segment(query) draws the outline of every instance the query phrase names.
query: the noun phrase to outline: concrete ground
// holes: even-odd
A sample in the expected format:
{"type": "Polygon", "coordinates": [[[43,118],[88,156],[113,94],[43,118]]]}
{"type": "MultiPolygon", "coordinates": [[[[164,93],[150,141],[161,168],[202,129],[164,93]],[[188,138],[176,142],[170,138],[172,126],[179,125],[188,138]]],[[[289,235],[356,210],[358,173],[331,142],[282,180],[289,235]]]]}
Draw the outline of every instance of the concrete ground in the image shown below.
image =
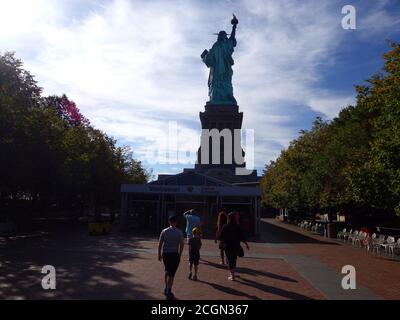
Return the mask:
{"type": "MultiPolygon", "coordinates": [[[[204,239],[201,254],[202,258],[199,268],[199,281],[195,282],[187,279],[188,269],[187,254],[186,250],[177,273],[173,291],[178,299],[252,299],[256,300],[291,299],[400,299],[400,262],[384,256],[368,256],[364,250],[356,248],[303,231],[297,227],[269,219],[263,219],[260,241],[250,242],[250,251],[245,251],[245,257],[238,260],[238,279],[234,282],[227,280],[228,274],[226,267],[220,265],[217,246],[213,240],[204,239]],[[357,288],[353,290],[342,290],[341,281],[344,276],[341,272],[343,265],[351,265],[355,267],[357,288]]],[[[8,239],[0,238],[0,299],[163,299],[163,264],[157,260],[157,237],[141,236],[117,233],[105,236],[90,236],[81,229],[53,229],[46,232],[8,239]],[[44,265],[53,265],[56,269],[56,290],[42,290],[41,282],[44,275],[41,271],[44,265]]]]}

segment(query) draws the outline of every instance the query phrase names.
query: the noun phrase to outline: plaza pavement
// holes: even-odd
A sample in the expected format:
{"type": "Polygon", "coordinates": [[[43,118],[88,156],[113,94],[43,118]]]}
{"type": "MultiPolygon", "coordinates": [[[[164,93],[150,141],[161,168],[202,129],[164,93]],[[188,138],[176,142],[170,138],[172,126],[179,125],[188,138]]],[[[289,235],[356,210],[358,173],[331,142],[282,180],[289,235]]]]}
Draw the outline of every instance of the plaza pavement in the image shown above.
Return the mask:
{"type": "MultiPolygon", "coordinates": [[[[176,276],[174,292],[178,299],[252,299],[256,300],[291,299],[400,299],[400,262],[384,256],[369,256],[364,251],[302,230],[295,226],[282,223],[272,219],[263,219],[260,239],[250,242],[250,251],[245,252],[246,256],[238,261],[238,281],[232,282],[227,280],[228,272],[219,262],[217,246],[212,239],[203,239],[202,258],[199,268],[199,282],[188,280],[187,247],[176,276]],[[344,265],[353,265],[356,269],[357,290],[343,290],[341,286],[342,275],[341,270],[344,265]]],[[[0,299],[163,299],[163,264],[157,260],[157,237],[143,236],[116,233],[106,236],[90,236],[81,228],[69,230],[55,229],[29,236],[0,240],[0,299]],[[53,265],[57,272],[57,285],[55,290],[43,290],[41,286],[41,268],[45,265],[53,265]]]]}

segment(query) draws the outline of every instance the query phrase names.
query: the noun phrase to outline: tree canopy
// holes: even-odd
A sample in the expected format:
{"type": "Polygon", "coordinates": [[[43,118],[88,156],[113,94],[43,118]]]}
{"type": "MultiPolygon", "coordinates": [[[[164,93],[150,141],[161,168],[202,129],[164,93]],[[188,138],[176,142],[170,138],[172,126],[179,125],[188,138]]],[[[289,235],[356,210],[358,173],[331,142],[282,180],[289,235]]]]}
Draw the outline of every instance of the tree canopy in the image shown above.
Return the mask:
{"type": "Polygon", "coordinates": [[[117,146],[116,140],[91,125],[88,119],[83,116],[74,102],[65,95],[45,97],[33,76],[23,68],[22,62],[12,53],[0,54],[0,204],[1,212],[10,212],[18,206],[62,209],[79,208],[98,208],[102,207],[115,208],[119,205],[119,192],[121,183],[145,183],[150,175],[142,166],[140,162],[134,159],[129,148],[117,146]]]}
{"type": "Polygon", "coordinates": [[[391,50],[383,55],[384,65],[382,73],[374,75],[363,85],[356,86],[356,105],[345,107],[333,121],[324,121],[320,118],[316,119],[311,129],[301,131],[299,137],[291,142],[288,148],[282,151],[277,160],[266,165],[261,183],[264,204],[277,208],[287,208],[298,212],[325,209],[356,209],[400,214],[400,44],[390,43],[391,50]]]}

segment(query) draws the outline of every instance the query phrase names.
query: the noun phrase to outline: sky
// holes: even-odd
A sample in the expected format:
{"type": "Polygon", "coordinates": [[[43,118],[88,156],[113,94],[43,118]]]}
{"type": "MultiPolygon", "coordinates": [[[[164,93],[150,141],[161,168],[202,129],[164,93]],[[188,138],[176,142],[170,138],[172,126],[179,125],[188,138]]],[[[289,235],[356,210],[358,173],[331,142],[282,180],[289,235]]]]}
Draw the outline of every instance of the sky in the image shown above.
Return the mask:
{"type": "Polygon", "coordinates": [[[153,170],[154,178],[159,173],[180,173],[184,167],[193,167],[200,141],[200,126],[199,115],[208,99],[207,77],[209,71],[200,59],[200,54],[217,40],[215,33],[223,29],[230,33],[232,12],[239,20],[236,36],[238,43],[234,53],[233,79],[234,95],[244,116],[243,125],[244,133],[254,130],[254,163],[259,172],[298,136],[300,129],[310,129],[316,116],[332,120],[341,109],[355,102],[354,84],[361,84],[373,74],[381,71],[383,53],[389,50],[387,39],[400,42],[400,0],[349,0],[345,1],[325,0],[284,0],[198,1],[90,0],[0,0],[0,53],[13,50],[24,63],[24,67],[33,74],[46,95],[65,94],[76,103],[85,117],[97,128],[116,138],[119,145],[130,145],[136,158],[142,161],[145,167],[153,170]],[[356,29],[342,29],[342,8],[351,4],[356,10],[356,29]],[[174,149],[169,139],[173,127],[177,128],[178,150],[174,149]],[[179,151],[179,163],[161,155],[179,151]]]}

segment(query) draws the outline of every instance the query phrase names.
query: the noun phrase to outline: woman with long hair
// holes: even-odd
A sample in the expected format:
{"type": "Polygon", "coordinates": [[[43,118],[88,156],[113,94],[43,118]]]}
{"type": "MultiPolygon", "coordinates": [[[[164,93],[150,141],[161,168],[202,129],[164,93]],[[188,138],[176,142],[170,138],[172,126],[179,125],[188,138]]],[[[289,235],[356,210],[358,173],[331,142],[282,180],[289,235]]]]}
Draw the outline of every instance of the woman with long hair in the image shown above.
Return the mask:
{"type": "MultiPolygon", "coordinates": [[[[216,243],[220,236],[221,231],[223,227],[227,222],[227,214],[225,210],[223,210],[219,212],[217,218],[217,228],[215,242],[216,243]]],[[[219,248],[220,252],[221,262],[222,265],[225,264],[224,253],[224,249],[222,244],[220,240],[219,242],[219,248]]]]}
{"type": "Polygon", "coordinates": [[[239,243],[242,242],[246,245],[247,250],[249,250],[249,246],[244,237],[241,228],[237,225],[234,212],[228,214],[228,223],[223,226],[219,236],[219,238],[224,249],[227,260],[230,273],[228,279],[234,281],[235,279],[235,273],[237,258],[239,256],[243,256],[243,250],[239,243]]]}

